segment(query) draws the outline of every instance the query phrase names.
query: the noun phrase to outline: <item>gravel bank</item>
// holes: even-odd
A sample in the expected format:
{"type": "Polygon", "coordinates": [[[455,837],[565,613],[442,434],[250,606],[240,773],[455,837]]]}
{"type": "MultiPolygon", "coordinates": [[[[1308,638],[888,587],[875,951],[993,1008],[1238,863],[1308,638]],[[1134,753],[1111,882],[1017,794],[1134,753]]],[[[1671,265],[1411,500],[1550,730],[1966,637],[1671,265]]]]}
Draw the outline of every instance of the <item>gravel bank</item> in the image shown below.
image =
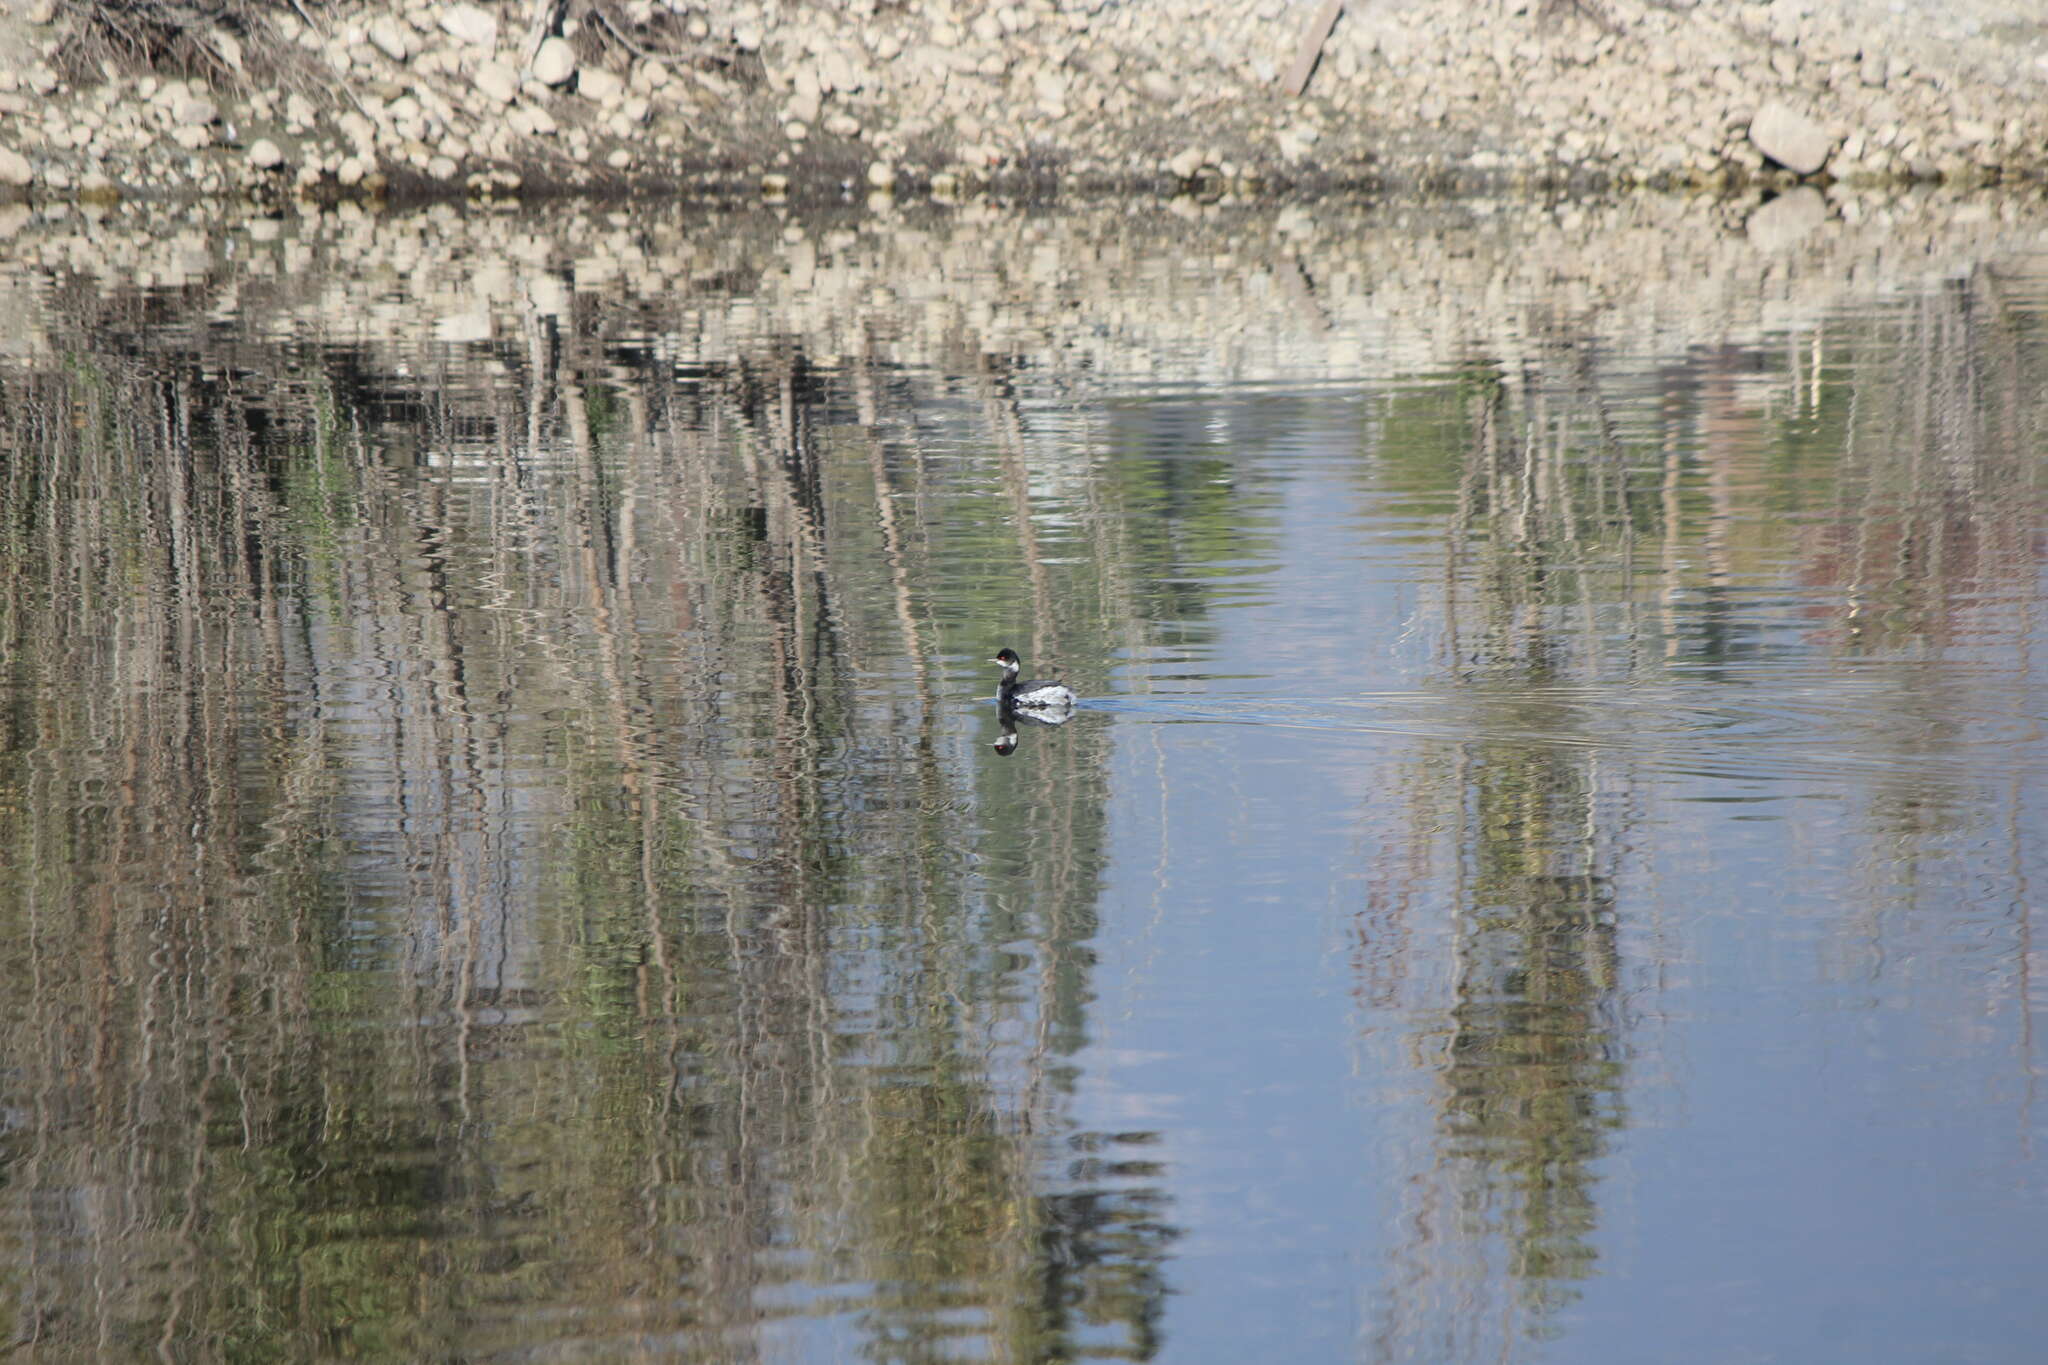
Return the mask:
{"type": "Polygon", "coordinates": [[[1960,0],[1937,13],[1875,0],[1789,0],[1741,6],[1619,0],[1352,0],[1331,19],[1326,0],[848,0],[570,0],[566,5],[418,4],[252,5],[240,25],[185,32],[183,74],[122,66],[82,0],[26,0],[1,23],[0,193],[107,199],[201,194],[326,197],[673,191],[815,194],[1209,188],[1218,193],[1636,183],[1722,186],[1760,182],[2041,181],[2048,173],[2048,13],[2031,0],[1960,0]]]}

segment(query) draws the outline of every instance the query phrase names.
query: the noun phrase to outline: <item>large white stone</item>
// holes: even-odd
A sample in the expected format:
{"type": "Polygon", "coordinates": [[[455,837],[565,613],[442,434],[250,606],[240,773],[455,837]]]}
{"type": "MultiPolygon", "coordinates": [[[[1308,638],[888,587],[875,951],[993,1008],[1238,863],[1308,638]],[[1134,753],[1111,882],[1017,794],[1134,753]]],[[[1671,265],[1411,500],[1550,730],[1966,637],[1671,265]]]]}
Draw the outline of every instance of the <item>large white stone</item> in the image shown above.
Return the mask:
{"type": "Polygon", "coordinates": [[[1834,138],[1827,129],[1812,119],[1781,102],[1771,101],[1760,108],[1750,124],[1749,139],[1763,155],[1797,174],[1806,175],[1820,170],[1833,150],[1834,138]]]}
{"type": "Polygon", "coordinates": [[[33,168],[25,156],[11,148],[0,146],[0,184],[17,187],[26,186],[33,180],[33,168]]]}
{"type": "Polygon", "coordinates": [[[464,44],[485,49],[495,48],[499,34],[499,20],[494,14],[473,4],[461,3],[444,8],[440,13],[438,22],[443,31],[464,44]]]}
{"type": "Polygon", "coordinates": [[[411,54],[413,43],[411,30],[390,15],[382,15],[373,20],[368,27],[368,38],[371,43],[393,61],[405,62],[411,54]]]}
{"type": "Polygon", "coordinates": [[[593,67],[581,71],[578,80],[578,92],[590,100],[600,104],[612,104],[622,97],[625,84],[619,76],[599,68],[593,67]]]}
{"type": "Polygon", "coordinates": [[[517,98],[519,87],[517,75],[504,62],[488,60],[479,65],[474,77],[474,85],[481,92],[500,105],[511,105],[517,98]]]}
{"type": "Polygon", "coordinates": [[[577,65],[574,50],[566,40],[557,36],[551,36],[542,42],[534,57],[531,67],[532,75],[546,85],[559,87],[576,75],[577,65]]]}
{"type": "Polygon", "coordinates": [[[828,91],[836,91],[843,94],[858,90],[864,82],[862,73],[843,51],[835,48],[822,56],[818,65],[818,77],[821,88],[828,91]]]}
{"type": "Polygon", "coordinates": [[[248,160],[253,167],[260,170],[271,170],[283,165],[284,155],[277,143],[270,139],[265,138],[253,143],[248,152],[248,160]]]}

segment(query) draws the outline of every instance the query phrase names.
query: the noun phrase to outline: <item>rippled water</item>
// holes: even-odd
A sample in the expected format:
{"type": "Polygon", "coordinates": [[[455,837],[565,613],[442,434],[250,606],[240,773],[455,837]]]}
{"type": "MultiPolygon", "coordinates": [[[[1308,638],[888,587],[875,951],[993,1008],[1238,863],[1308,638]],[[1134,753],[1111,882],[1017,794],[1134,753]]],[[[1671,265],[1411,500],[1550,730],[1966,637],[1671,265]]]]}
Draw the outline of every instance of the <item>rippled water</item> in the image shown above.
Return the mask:
{"type": "Polygon", "coordinates": [[[2047,883],[2048,219],[2015,202],[1855,209],[1794,251],[1661,202],[1140,218],[974,212],[818,222],[771,212],[184,225],[16,223],[0,386],[0,1271],[8,1346],[23,1358],[2033,1362],[2048,1331],[2048,1212],[2033,932],[2047,883]],[[1085,698],[1064,725],[999,717],[990,655],[1006,643],[1085,698]]]}

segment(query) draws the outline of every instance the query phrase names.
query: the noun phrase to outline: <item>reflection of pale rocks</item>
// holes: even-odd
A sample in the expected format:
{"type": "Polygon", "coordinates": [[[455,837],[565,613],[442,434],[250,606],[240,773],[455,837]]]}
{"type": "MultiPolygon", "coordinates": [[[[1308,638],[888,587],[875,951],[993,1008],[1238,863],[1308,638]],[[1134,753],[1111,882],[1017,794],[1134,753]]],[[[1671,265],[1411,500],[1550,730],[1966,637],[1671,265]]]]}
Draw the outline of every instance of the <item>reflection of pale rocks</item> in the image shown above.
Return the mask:
{"type": "Polygon", "coordinates": [[[545,316],[558,316],[566,314],[569,309],[569,291],[562,281],[551,275],[537,275],[527,279],[525,292],[528,302],[536,313],[545,316]]]}
{"type": "Polygon", "coordinates": [[[489,312],[480,310],[448,315],[437,320],[434,329],[435,340],[446,343],[471,343],[488,341],[492,335],[492,325],[489,312]]]}
{"type": "MultiPolygon", "coordinates": [[[[614,220],[611,205],[564,205],[545,215],[321,212],[294,219],[275,253],[221,250],[231,218],[211,237],[181,217],[134,205],[102,222],[41,220],[6,244],[9,269],[100,281],[110,296],[144,276],[218,290],[225,301],[249,276],[322,274],[334,284],[313,302],[288,290],[259,323],[269,332],[315,332],[346,324],[353,339],[400,354],[450,319],[488,312],[497,338],[519,335],[534,317],[662,305],[662,345],[681,357],[784,344],[818,356],[843,355],[872,335],[878,308],[887,308],[889,363],[945,370],[965,343],[1079,386],[1102,374],[1169,373],[1212,384],[1327,382],[1383,367],[1417,372],[1486,357],[1508,383],[1555,358],[1556,318],[1576,318],[1590,345],[1633,356],[1743,343],[1808,325],[1843,301],[1914,288],[2048,241],[2048,206],[2010,196],[1977,222],[1968,220],[1975,201],[1940,192],[1884,196],[1802,188],[1759,210],[1745,235],[1688,197],[1640,196],[1595,203],[1467,200],[1435,205],[1329,200],[1275,216],[1189,202],[1181,215],[1018,212],[987,202],[957,213],[813,219],[777,204],[747,210],[641,205],[614,220]],[[1165,258],[1176,268],[1155,278],[1131,263],[1165,258]],[[388,289],[394,267],[409,283],[399,298],[388,289]]],[[[320,153],[320,180],[379,185],[378,163],[320,153]]],[[[35,318],[0,312],[0,346],[35,350],[35,318]]],[[[494,169],[469,183],[494,194],[505,173],[494,169]]],[[[787,178],[769,171],[756,182],[767,192],[787,189],[787,178]]]]}
{"type": "Polygon", "coordinates": [[[34,178],[32,164],[19,151],[0,145],[0,185],[23,187],[29,185],[34,178]]]}
{"type": "Polygon", "coordinates": [[[1776,252],[1795,246],[1826,221],[1828,208],[1820,191],[1810,186],[1798,186],[1762,205],[1751,214],[1745,226],[1748,236],[1762,251],[1776,252]]]}

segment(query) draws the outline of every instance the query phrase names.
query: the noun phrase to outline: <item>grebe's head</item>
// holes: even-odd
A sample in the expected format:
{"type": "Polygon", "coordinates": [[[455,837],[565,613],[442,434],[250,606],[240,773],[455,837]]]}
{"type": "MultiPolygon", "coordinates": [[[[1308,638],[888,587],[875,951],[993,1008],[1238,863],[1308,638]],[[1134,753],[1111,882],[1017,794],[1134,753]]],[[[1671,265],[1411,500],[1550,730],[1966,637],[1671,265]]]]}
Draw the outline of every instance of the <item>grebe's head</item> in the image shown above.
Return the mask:
{"type": "Polygon", "coordinates": [[[998,652],[993,661],[999,664],[1007,671],[1014,672],[1020,667],[1020,659],[1013,649],[1005,647],[998,652]]]}

